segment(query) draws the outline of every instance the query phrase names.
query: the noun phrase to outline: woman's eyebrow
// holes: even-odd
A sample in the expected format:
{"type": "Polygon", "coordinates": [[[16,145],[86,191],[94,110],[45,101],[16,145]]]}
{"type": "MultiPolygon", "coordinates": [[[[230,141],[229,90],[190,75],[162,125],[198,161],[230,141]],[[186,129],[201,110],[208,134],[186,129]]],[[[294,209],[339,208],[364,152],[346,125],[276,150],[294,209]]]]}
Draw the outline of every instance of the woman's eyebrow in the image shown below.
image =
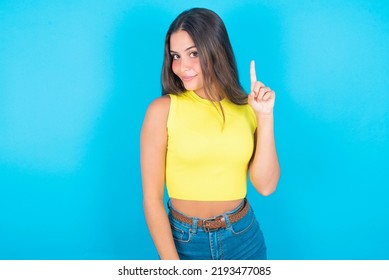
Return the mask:
{"type": "MultiPolygon", "coordinates": [[[[195,46],[191,46],[186,49],[183,51],[187,51],[191,49],[197,47],[195,46]]],[[[179,53],[173,50],[170,50],[170,53],[179,53]]]]}

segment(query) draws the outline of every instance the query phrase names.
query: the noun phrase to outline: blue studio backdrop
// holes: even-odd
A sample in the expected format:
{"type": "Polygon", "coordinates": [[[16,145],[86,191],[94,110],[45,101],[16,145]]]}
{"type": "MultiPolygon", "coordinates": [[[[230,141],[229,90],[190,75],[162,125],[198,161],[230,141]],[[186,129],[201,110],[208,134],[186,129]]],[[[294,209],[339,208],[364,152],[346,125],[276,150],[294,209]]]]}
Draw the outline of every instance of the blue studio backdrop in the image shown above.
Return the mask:
{"type": "Polygon", "coordinates": [[[160,95],[160,74],[165,34],[170,23],[181,11],[195,6],[210,8],[222,17],[227,27],[237,60],[241,81],[247,91],[249,87],[249,61],[256,60],[258,78],[276,91],[275,128],[277,146],[282,172],[277,191],[269,197],[261,197],[249,184],[249,197],[264,230],[270,259],[389,259],[389,163],[389,1],[308,1],[164,1],[126,0],[104,1],[19,1],[1,0],[0,5],[0,259],[158,259],[144,219],[139,158],[139,136],[144,114],[149,103],[160,95]]]}

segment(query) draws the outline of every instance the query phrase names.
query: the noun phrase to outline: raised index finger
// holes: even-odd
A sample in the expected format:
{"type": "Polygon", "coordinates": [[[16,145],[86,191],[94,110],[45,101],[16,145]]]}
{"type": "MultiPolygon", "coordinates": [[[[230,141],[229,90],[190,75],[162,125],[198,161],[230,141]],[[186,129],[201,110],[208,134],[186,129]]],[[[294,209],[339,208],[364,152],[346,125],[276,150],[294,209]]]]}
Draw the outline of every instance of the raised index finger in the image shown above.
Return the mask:
{"type": "Polygon", "coordinates": [[[255,66],[255,62],[253,59],[250,64],[250,77],[251,87],[251,91],[253,91],[254,85],[257,80],[256,75],[255,66]]]}

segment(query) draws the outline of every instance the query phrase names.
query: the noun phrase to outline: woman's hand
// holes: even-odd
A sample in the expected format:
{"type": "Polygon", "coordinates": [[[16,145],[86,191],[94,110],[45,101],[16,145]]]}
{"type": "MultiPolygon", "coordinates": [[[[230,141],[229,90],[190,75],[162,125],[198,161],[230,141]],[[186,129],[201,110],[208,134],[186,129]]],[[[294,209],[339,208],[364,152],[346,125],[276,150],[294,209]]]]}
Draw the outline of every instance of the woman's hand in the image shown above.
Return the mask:
{"type": "Polygon", "coordinates": [[[268,87],[266,87],[261,81],[257,81],[255,68],[255,63],[253,59],[250,64],[250,71],[251,91],[248,97],[248,102],[256,113],[261,116],[268,116],[273,114],[273,110],[275,101],[275,92],[268,87]]]}

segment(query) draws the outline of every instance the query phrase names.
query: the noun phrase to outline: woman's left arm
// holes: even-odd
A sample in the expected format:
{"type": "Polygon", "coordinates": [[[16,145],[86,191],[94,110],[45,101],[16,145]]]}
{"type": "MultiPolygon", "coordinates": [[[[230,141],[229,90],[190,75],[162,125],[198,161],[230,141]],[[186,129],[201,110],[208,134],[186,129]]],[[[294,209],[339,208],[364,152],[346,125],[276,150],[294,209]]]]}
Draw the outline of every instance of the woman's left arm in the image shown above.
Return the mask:
{"type": "Polygon", "coordinates": [[[275,191],[280,175],[280,168],[275,144],[274,131],[274,116],[273,111],[275,100],[275,93],[261,82],[257,81],[254,61],[252,61],[250,67],[251,93],[249,94],[248,101],[255,113],[257,122],[257,129],[255,135],[255,150],[249,166],[250,178],[253,185],[259,193],[266,196],[275,191]]]}

